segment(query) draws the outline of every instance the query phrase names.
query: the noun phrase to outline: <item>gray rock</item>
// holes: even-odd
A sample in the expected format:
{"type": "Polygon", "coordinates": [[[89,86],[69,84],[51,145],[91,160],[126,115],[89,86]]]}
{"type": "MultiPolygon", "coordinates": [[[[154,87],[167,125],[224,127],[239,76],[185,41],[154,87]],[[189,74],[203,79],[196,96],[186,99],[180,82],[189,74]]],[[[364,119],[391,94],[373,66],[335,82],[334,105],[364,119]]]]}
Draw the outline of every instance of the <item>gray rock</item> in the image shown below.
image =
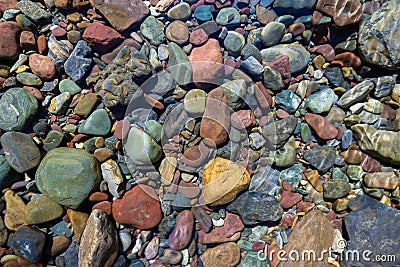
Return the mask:
{"type": "Polygon", "coordinates": [[[241,62],[240,68],[245,72],[251,76],[259,77],[264,71],[264,69],[263,67],[257,59],[252,56],[251,56],[241,62]]]}
{"type": "Polygon", "coordinates": [[[309,162],[312,166],[319,170],[319,171],[324,172],[328,171],[335,163],[336,154],[336,150],[334,147],[328,146],[321,146],[323,147],[318,147],[307,150],[304,154],[304,159],[309,162]]]}
{"type": "Polygon", "coordinates": [[[8,242],[8,246],[15,252],[26,259],[33,262],[37,262],[41,261],[45,244],[46,238],[45,234],[41,231],[28,226],[21,226],[10,238],[8,242]]]}
{"type": "Polygon", "coordinates": [[[92,62],[92,58],[90,56],[91,52],[91,48],[88,46],[86,41],[80,40],[75,47],[73,51],[69,57],[66,61],[64,65],[64,69],[68,76],[70,76],[74,81],[78,81],[83,78],[83,77],[89,69],[92,62]]]}
{"type": "Polygon", "coordinates": [[[345,79],[342,72],[341,68],[337,67],[327,67],[323,72],[326,77],[333,86],[338,87],[342,87],[346,89],[350,89],[350,85],[345,79]]]}
{"type": "Polygon", "coordinates": [[[227,8],[222,8],[218,13],[217,18],[216,16],[215,22],[219,25],[228,27],[232,27],[236,26],[240,24],[240,15],[237,9],[233,7],[225,7],[227,8]]]}
{"type": "Polygon", "coordinates": [[[394,88],[396,83],[396,77],[394,76],[382,76],[375,79],[373,79],[373,81],[375,84],[375,88],[373,92],[373,95],[378,98],[389,96],[394,88]]]}
{"type": "Polygon", "coordinates": [[[192,81],[192,73],[193,75],[192,67],[189,61],[187,54],[174,42],[170,42],[168,46],[169,58],[168,64],[170,72],[177,84],[182,85],[186,84],[192,81]]]}
{"type": "Polygon", "coordinates": [[[270,47],[275,45],[278,44],[281,39],[285,33],[286,29],[285,25],[282,23],[273,21],[269,23],[262,29],[261,34],[261,39],[263,43],[266,47],[270,47]]]}
{"type": "Polygon", "coordinates": [[[369,80],[365,80],[344,93],[338,101],[337,104],[339,107],[346,108],[350,107],[353,104],[361,101],[367,97],[369,93],[373,90],[375,86],[373,82],[369,80]]]}
{"type": "Polygon", "coordinates": [[[37,4],[34,2],[27,0],[23,0],[17,3],[17,7],[30,19],[39,24],[43,24],[49,21],[50,17],[51,17],[51,13],[43,9],[37,4]]]}
{"type": "Polygon", "coordinates": [[[294,131],[297,125],[297,118],[291,116],[284,119],[274,122],[268,124],[262,128],[262,135],[267,140],[266,144],[267,148],[273,150],[281,148],[287,141],[294,131]]]}
{"type": "Polygon", "coordinates": [[[140,30],[143,36],[153,45],[159,45],[164,42],[165,38],[164,30],[164,26],[162,22],[158,20],[153,16],[149,16],[142,22],[140,26],[140,30]]]}
{"type": "Polygon", "coordinates": [[[310,15],[311,15],[312,9],[316,2],[316,0],[299,0],[295,1],[287,0],[275,0],[273,5],[274,9],[279,14],[290,14],[295,16],[310,15]]]}

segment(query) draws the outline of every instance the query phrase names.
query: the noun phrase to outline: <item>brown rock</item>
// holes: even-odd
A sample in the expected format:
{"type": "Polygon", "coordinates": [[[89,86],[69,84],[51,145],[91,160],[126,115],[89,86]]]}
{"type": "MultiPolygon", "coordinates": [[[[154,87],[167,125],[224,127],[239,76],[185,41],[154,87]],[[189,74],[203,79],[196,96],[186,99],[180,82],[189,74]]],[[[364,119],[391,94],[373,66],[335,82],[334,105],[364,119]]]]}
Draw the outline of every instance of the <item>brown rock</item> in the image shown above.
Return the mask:
{"type": "Polygon", "coordinates": [[[65,251],[68,247],[70,245],[71,241],[69,238],[62,236],[54,236],[51,248],[51,256],[54,257],[59,255],[65,251]]]}
{"type": "Polygon", "coordinates": [[[163,185],[167,186],[171,184],[174,178],[174,176],[177,164],[177,159],[173,157],[167,157],[163,159],[160,165],[159,170],[161,177],[161,181],[163,185]]]}
{"type": "Polygon", "coordinates": [[[293,34],[291,35],[297,36],[302,34],[305,30],[305,25],[302,23],[295,23],[293,24],[288,27],[288,31],[291,33],[293,34]]]}
{"type": "Polygon", "coordinates": [[[185,22],[178,20],[176,20],[167,26],[166,31],[166,35],[167,39],[178,44],[182,44],[186,43],[189,39],[189,32],[187,24],[185,22]]]}
{"type": "Polygon", "coordinates": [[[50,57],[41,55],[39,54],[33,54],[29,56],[29,66],[34,74],[35,74],[44,80],[49,80],[53,78],[55,74],[56,69],[53,61],[50,57]]]}
{"type": "Polygon", "coordinates": [[[127,137],[127,136],[129,132],[130,126],[130,122],[127,120],[119,120],[121,121],[117,121],[116,128],[115,126],[114,135],[115,137],[121,140],[127,137]]]}
{"type": "Polygon", "coordinates": [[[216,227],[208,233],[202,230],[198,231],[198,242],[202,244],[215,244],[228,242],[237,241],[240,237],[240,232],[245,228],[239,216],[232,213],[226,212],[226,216],[224,220],[224,225],[220,227],[216,227]]]}
{"type": "Polygon", "coordinates": [[[67,209],[67,214],[72,225],[74,234],[78,243],[80,242],[81,238],[87,222],[89,215],[85,213],[76,211],[71,209],[67,209]]]}
{"type": "Polygon", "coordinates": [[[195,30],[190,33],[190,40],[189,38],[190,43],[191,43],[198,46],[202,45],[207,42],[208,38],[208,36],[206,32],[201,28],[195,30]]]}
{"type": "Polygon", "coordinates": [[[72,0],[54,0],[54,3],[57,8],[62,9],[68,9],[72,8],[72,0]]]}
{"type": "Polygon", "coordinates": [[[86,28],[82,36],[82,38],[88,42],[89,46],[93,48],[96,52],[107,52],[119,45],[122,42],[123,38],[119,33],[110,27],[104,25],[98,22],[93,22],[90,26],[86,28]]]}
{"type": "Polygon", "coordinates": [[[351,52],[345,52],[335,56],[334,61],[333,59],[332,64],[336,64],[341,66],[342,67],[349,67],[358,68],[361,64],[362,63],[360,58],[353,53],[351,52]]]}
{"type": "Polygon", "coordinates": [[[282,199],[280,200],[280,204],[284,209],[288,209],[292,207],[302,200],[302,196],[300,194],[293,192],[289,190],[283,190],[282,193],[282,199]]]}
{"type": "Polygon", "coordinates": [[[318,0],[316,6],[316,10],[321,11],[319,12],[325,13],[333,17],[335,24],[339,26],[343,26],[356,23],[360,21],[363,13],[362,10],[362,6],[359,1],[347,0],[318,0]]]}
{"type": "Polygon", "coordinates": [[[203,172],[202,181],[203,189],[202,194],[204,201],[212,206],[226,204],[234,200],[238,194],[247,188],[250,182],[250,176],[246,169],[242,166],[229,160],[217,157],[209,162],[205,167],[203,172]]]}
{"type": "Polygon", "coordinates": [[[191,208],[192,212],[193,213],[201,228],[201,230],[207,233],[211,230],[213,226],[211,217],[210,216],[204,208],[200,206],[196,206],[191,208]]]}
{"type": "Polygon", "coordinates": [[[399,184],[399,178],[392,172],[376,172],[374,173],[368,173],[364,176],[363,181],[366,186],[372,188],[381,188],[391,190],[393,190],[397,188],[399,184]]]}
{"type": "Polygon", "coordinates": [[[193,167],[200,167],[208,158],[210,152],[209,148],[203,145],[198,145],[200,146],[195,146],[189,147],[184,151],[183,156],[181,159],[181,163],[193,167]]]}
{"type": "Polygon", "coordinates": [[[8,61],[17,59],[19,52],[19,46],[17,36],[20,31],[20,26],[15,22],[11,21],[7,21],[5,22],[1,22],[0,25],[0,61],[8,61]]]}
{"type": "Polygon", "coordinates": [[[360,151],[356,150],[348,150],[342,153],[341,154],[341,155],[348,164],[359,165],[362,161],[362,154],[360,151]]]}
{"type": "Polygon", "coordinates": [[[126,192],[124,196],[120,199],[114,200],[112,207],[112,212],[115,219],[119,223],[129,225],[141,229],[150,229],[158,225],[161,220],[162,216],[160,204],[158,197],[153,188],[149,186],[145,185],[139,185],[126,192]]]}
{"type": "Polygon", "coordinates": [[[23,89],[27,91],[33,95],[37,100],[41,101],[45,100],[44,99],[43,95],[40,90],[34,87],[27,86],[23,86],[23,89]]]}
{"type": "Polygon", "coordinates": [[[228,242],[217,246],[213,248],[209,248],[200,256],[203,266],[212,267],[231,266],[235,266],[239,263],[240,259],[240,249],[235,242],[228,242]]]}
{"type": "Polygon", "coordinates": [[[118,47],[114,49],[110,52],[101,56],[101,60],[105,62],[106,64],[110,64],[112,61],[117,55],[120,50],[125,46],[133,47],[138,50],[140,50],[141,46],[137,41],[131,38],[127,38],[129,39],[124,40],[118,47]]]}
{"type": "Polygon", "coordinates": [[[198,185],[194,183],[184,182],[186,181],[180,181],[178,187],[178,192],[187,197],[192,199],[198,197],[201,191],[198,185]]]}
{"type": "Polygon", "coordinates": [[[7,228],[8,229],[14,231],[18,230],[19,227],[26,224],[25,217],[25,204],[21,197],[11,190],[7,190],[4,194],[5,199],[6,203],[6,210],[4,218],[4,223],[7,228]]]}
{"type": "Polygon", "coordinates": [[[338,131],[336,127],[325,118],[319,115],[310,113],[308,113],[304,116],[306,121],[321,139],[327,140],[335,138],[338,134],[338,131]]]}
{"type": "Polygon", "coordinates": [[[118,241],[117,231],[114,226],[105,213],[99,210],[93,210],[91,213],[82,236],[78,259],[78,267],[111,267],[117,257],[119,244],[118,241]]]}
{"type": "Polygon", "coordinates": [[[196,86],[202,89],[206,89],[209,88],[209,83],[216,84],[221,76],[224,75],[224,67],[223,63],[222,50],[219,44],[218,40],[210,38],[204,45],[194,48],[191,52],[188,58],[191,64],[193,73],[193,80],[196,86]]]}
{"type": "Polygon", "coordinates": [[[141,22],[146,16],[149,12],[149,10],[142,0],[121,0],[117,1],[97,0],[90,0],[91,5],[95,8],[99,10],[115,29],[119,31],[123,31],[127,29],[137,23],[141,22]]]}
{"type": "Polygon", "coordinates": [[[313,186],[318,192],[322,192],[323,191],[323,187],[321,181],[319,177],[319,174],[317,170],[312,170],[312,171],[305,173],[305,175],[307,179],[313,186]]]}
{"type": "Polygon", "coordinates": [[[318,45],[311,48],[308,50],[312,53],[317,53],[322,55],[326,60],[330,62],[330,61],[334,60],[335,56],[335,52],[333,47],[329,44],[324,44],[322,45],[318,45]]]}
{"type": "Polygon", "coordinates": [[[363,154],[363,160],[361,164],[362,167],[364,171],[369,172],[377,172],[381,169],[381,165],[380,162],[365,154],[363,154]]]}
{"type": "Polygon", "coordinates": [[[173,230],[170,234],[168,239],[168,243],[170,248],[176,250],[181,250],[187,247],[190,243],[192,239],[193,232],[194,226],[194,216],[190,210],[184,210],[176,216],[175,226],[173,230]]]}
{"type": "Polygon", "coordinates": [[[107,148],[99,148],[94,151],[94,157],[101,163],[105,162],[106,161],[115,157],[115,155],[113,151],[107,148]]]}
{"type": "Polygon", "coordinates": [[[22,31],[20,37],[20,45],[23,49],[28,50],[35,50],[36,48],[36,40],[34,34],[30,31],[22,31]]]}
{"type": "Polygon", "coordinates": [[[277,16],[275,12],[269,9],[267,9],[260,5],[257,5],[256,8],[256,12],[257,20],[261,23],[265,25],[275,20],[277,16]]]}
{"type": "Polygon", "coordinates": [[[230,109],[227,104],[227,100],[223,90],[220,88],[216,88],[209,93],[206,100],[206,107],[201,121],[200,130],[200,137],[211,139],[217,147],[225,143],[228,137],[228,133],[230,125],[230,109]]]}
{"type": "Polygon", "coordinates": [[[100,192],[96,192],[92,193],[89,197],[89,201],[95,202],[99,202],[108,200],[108,195],[106,193],[100,192]]]}
{"type": "Polygon", "coordinates": [[[284,55],[277,58],[271,62],[270,61],[269,66],[277,71],[281,74],[283,82],[286,85],[284,86],[288,86],[291,78],[290,65],[288,56],[284,55]]]}
{"type": "Polygon", "coordinates": [[[0,12],[2,13],[7,10],[10,9],[20,9],[17,6],[17,0],[0,0],[0,12]]]}
{"type": "Polygon", "coordinates": [[[289,267],[293,266],[294,267],[327,267],[331,266],[327,261],[328,253],[322,253],[323,250],[328,251],[332,245],[334,237],[334,230],[329,220],[318,210],[314,210],[309,212],[298,222],[289,236],[288,243],[284,246],[284,250],[288,253],[292,251],[297,251],[301,255],[306,250],[315,252],[315,258],[323,256],[323,260],[313,260],[313,256],[311,253],[311,260],[308,261],[307,257],[301,258],[300,256],[298,260],[294,261],[287,254],[284,256],[288,261],[279,263],[279,266],[289,267]]]}
{"type": "Polygon", "coordinates": [[[44,54],[47,50],[47,41],[45,36],[44,35],[40,35],[37,40],[37,42],[38,50],[39,54],[44,54]]]}

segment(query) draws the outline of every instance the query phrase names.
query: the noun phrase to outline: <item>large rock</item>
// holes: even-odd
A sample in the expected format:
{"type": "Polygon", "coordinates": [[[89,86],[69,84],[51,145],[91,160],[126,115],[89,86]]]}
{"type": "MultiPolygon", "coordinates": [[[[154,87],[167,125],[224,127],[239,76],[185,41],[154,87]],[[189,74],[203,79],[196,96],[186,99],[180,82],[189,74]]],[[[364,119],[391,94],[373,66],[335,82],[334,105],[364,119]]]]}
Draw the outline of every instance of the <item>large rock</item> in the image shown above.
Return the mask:
{"type": "Polygon", "coordinates": [[[371,80],[365,80],[352,88],[346,91],[340,98],[337,103],[338,106],[343,108],[347,108],[351,106],[353,104],[361,101],[365,99],[372,90],[374,89],[375,85],[371,80]]]}
{"type": "Polygon", "coordinates": [[[74,209],[78,208],[80,205],[99,184],[101,180],[101,171],[98,161],[90,154],[84,150],[71,148],[61,147],[63,148],[56,148],[47,153],[38,167],[36,174],[36,185],[41,192],[49,197],[58,204],[74,209]]]}
{"type": "Polygon", "coordinates": [[[149,13],[148,7],[140,0],[122,0],[115,2],[104,0],[89,0],[92,6],[100,11],[115,29],[119,31],[123,31],[136,24],[142,21],[145,16],[149,13]]]}
{"type": "Polygon", "coordinates": [[[366,153],[373,157],[381,160],[387,163],[391,164],[400,165],[400,133],[396,132],[381,130],[377,130],[373,127],[369,125],[365,124],[357,124],[351,127],[351,129],[354,132],[354,136],[362,150],[366,153]]]}
{"type": "Polygon", "coordinates": [[[169,247],[174,250],[182,250],[189,246],[190,242],[192,241],[192,237],[194,226],[194,216],[190,210],[184,210],[176,216],[175,225],[173,230],[170,234],[168,240],[169,247]]]}
{"type": "Polygon", "coordinates": [[[388,69],[400,69],[400,52],[399,54],[400,46],[398,40],[398,34],[400,27],[400,17],[399,15],[400,1],[389,1],[384,4],[368,18],[365,19],[359,29],[359,38],[358,36],[359,49],[364,59],[369,63],[377,65],[380,67],[388,69]]]}
{"type": "Polygon", "coordinates": [[[10,238],[8,242],[8,246],[17,254],[32,262],[37,262],[41,261],[43,254],[46,239],[46,235],[42,231],[26,226],[21,226],[10,238]]]}
{"type": "Polygon", "coordinates": [[[271,1],[269,2],[274,2],[273,6],[279,15],[285,14],[284,15],[290,14],[296,16],[307,15],[311,15],[312,9],[316,2],[316,0],[299,0],[295,1],[287,0],[274,0],[276,1],[271,1]]]}
{"type": "Polygon", "coordinates": [[[41,195],[36,198],[30,201],[25,207],[25,218],[27,224],[38,224],[56,219],[62,216],[64,211],[63,207],[53,201],[45,195],[41,195]]]}
{"type": "Polygon", "coordinates": [[[305,250],[314,252],[310,254],[309,260],[306,253],[304,258],[300,257],[294,260],[287,253],[284,258],[289,260],[278,265],[280,266],[291,267],[326,267],[331,266],[328,262],[328,253],[326,253],[332,246],[334,239],[334,230],[328,218],[325,217],[322,212],[318,210],[314,210],[309,212],[297,223],[288,239],[288,243],[284,246],[284,250],[288,253],[294,251],[298,252],[300,255],[304,255],[305,250]],[[323,257],[322,260],[318,258],[323,257]]]}
{"type": "Polygon", "coordinates": [[[245,168],[229,160],[217,157],[208,163],[205,167],[203,172],[202,181],[203,189],[202,196],[206,204],[210,204],[211,206],[226,204],[234,200],[238,194],[246,189],[250,182],[250,176],[245,168]]]}
{"type": "Polygon", "coordinates": [[[363,10],[362,5],[360,1],[346,0],[318,0],[316,7],[316,10],[329,15],[333,17],[335,24],[339,26],[345,26],[351,24],[358,23],[361,19],[363,14],[363,10]]]}
{"type": "Polygon", "coordinates": [[[88,27],[84,30],[82,37],[85,41],[87,41],[90,47],[97,52],[107,52],[113,48],[117,46],[122,42],[123,38],[119,33],[112,28],[104,25],[98,22],[94,22],[88,27]]]}
{"type": "Polygon", "coordinates": [[[17,36],[18,34],[21,30],[19,26],[16,22],[10,21],[6,21],[8,22],[1,22],[0,25],[0,61],[9,61],[17,59],[20,49],[19,50],[19,45],[17,40],[17,36]]]}
{"type": "Polygon", "coordinates": [[[78,267],[112,267],[117,256],[119,244],[118,239],[117,231],[114,225],[103,211],[96,209],[91,212],[81,239],[78,261],[78,267]]]}

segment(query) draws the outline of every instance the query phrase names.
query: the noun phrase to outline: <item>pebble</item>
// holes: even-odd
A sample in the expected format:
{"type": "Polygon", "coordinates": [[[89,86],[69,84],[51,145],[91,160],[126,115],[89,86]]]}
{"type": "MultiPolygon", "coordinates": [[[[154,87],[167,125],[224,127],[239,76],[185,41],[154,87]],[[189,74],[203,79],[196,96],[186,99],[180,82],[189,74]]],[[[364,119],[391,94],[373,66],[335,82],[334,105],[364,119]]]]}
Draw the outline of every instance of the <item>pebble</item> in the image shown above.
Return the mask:
{"type": "Polygon", "coordinates": [[[21,226],[10,238],[8,241],[8,246],[19,255],[32,262],[37,262],[41,261],[44,251],[46,236],[43,232],[34,228],[27,226],[21,226]]]}
{"type": "Polygon", "coordinates": [[[208,248],[200,257],[201,260],[204,266],[220,266],[225,265],[234,266],[238,264],[240,260],[240,248],[233,242],[228,242],[219,245],[213,248],[208,248]]]}
{"type": "Polygon", "coordinates": [[[167,39],[178,44],[182,44],[186,43],[189,39],[189,33],[188,26],[184,22],[177,20],[176,20],[167,26],[165,34],[167,39]]]}
{"type": "Polygon", "coordinates": [[[41,194],[40,196],[30,201],[25,207],[25,217],[26,223],[31,225],[34,224],[39,224],[57,219],[63,215],[63,210],[62,206],[56,203],[46,196],[41,194]]]}
{"type": "Polygon", "coordinates": [[[245,44],[245,39],[243,35],[235,31],[228,31],[228,33],[224,40],[224,46],[232,55],[236,55],[240,53],[241,50],[245,44]]]}
{"type": "Polygon", "coordinates": [[[335,163],[336,155],[336,151],[334,147],[326,146],[324,146],[320,147],[312,148],[304,153],[304,159],[308,161],[311,165],[317,169],[322,172],[327,172],[335,163]]]}
{"type": "Polygon", "coordinates": [[[165,36],[162,23],[153,16],[149,16],[144,20],[140,26],[140,29],[142,34],[151,44],[155,45],[159,45],[164,42],[165,38],[165,36]]]}
{"type": "Polygon", "coordinates": [[[11,190],[7,190],[4,194],[4,196],[6,204],[6,212],[4,218],[4,223],[7,228],[8,229],[14,231],[18,230],[21,226],[26,224],[25,215],[24,210],[26,205],[25,204],[21,197],[11,190]]]}
{"type": "Polygon", "coordinates": [[[169,247],[174,250],[182,250],[188,246],[192,240],[192,236],[194,227],[194,217],[190,210],[184,210],[176,216],[175,222],[175,226],[169,236],[168,241],[169,247]]]}
{"type": "Polygon", "coordinates": [[[192,14],[189,3],[183,2],[174,6],[170,9],[168,10],[167,14],[168,18],[172,19],[173,20],[184,20],[188,19],[191,15],[192,14]]]}
{"type": "Polygon", "coordinates": [[[271,47],[279,43],[285,33],[286,29],[285,25],[282,23],[273,21],[271,22],[270,22],[262,29],[261,34],[261,39],[263,43],[266,47],[271,47]]]}
{"type": "Polygon", "coordinates": [[[56,69],[54,64],[51,58],[47,56],[45,56],[38,54],[33,54],[29,56],[29,66],[34,74],[35,74],[40,78],[44,80],[49,80],[53,78],[55,74],[56,69]]]}
{"type": "Polygon", "coordinates": [[[93,112],[83,123],[79,126],[78,131],[80,133],[92,135],[103,136],[108,134],[111,128],[111,122],[107,113],[106,110],[102,109],[98,109],[93,112]]]}

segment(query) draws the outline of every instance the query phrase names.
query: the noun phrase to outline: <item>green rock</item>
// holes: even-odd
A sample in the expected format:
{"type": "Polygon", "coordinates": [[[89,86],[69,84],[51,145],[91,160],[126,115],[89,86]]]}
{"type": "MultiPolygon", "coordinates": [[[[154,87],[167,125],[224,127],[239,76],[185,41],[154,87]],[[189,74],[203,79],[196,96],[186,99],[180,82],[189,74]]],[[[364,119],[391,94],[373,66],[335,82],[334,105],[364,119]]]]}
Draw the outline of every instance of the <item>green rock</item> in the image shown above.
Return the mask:
{"type": "Polygon", "coordinates": [[[59,83],[59,91],[62,93],[67,92],[71,94],[69,95],[74,95],[80,93],[82,90],[73,80],[65,79],[59,83]]]}
{"type": "Polygon", "coordinates": [[[196,115],[200,115],[204,113],[205,109],[206,101],[206,96],[207,96],[206,92],[200,89],[193,89],[188,92],[187,93],[184,98],[184,107],[186,112],[190,114],[196,115]]]}
{"type": "Polygon", "coordinates": [[[273,91],[278,91],[284,88],[284,85],[281,74],[277,71],[269,66],[265,66],[267,67],[264,67],[263,80],[264,87],[265,86],[273,91]]]}
{"type": "Polygon", "coordinates": [[[301,126],[301,137],[303,142],[307,142],[311,140],[312,134],[311,130],[308,124],[306,123],[302,123],[301,126]]]}
{"type": "Polygon", "coordinates": [[[164,30],[164,26],[162,22],[158,20],[153,16],[149,16],[144,20],[140,26],[140,30],[142,35],[153,45],[157,46],[164,42],[165,38],[164,30]]]}
{"type": "Polygon", "coordinates": [[[47,153],[41,162],[36,172],[36,184],[40,192],[51,198],[54,202],[72,209],[77,209],[82,203],[99,184],[102,178],[101,175],[100,165],[95,157],[84,150],[80,149],[63,147],[56,148],[47,153]]]}
{"type": "Polygon", "coordinates": [[[284,55],[289,56],[290,72],[293,74],[298,73],[305,69],[308,65],[310,58],[310,53],[300,44],[295,43],[291,44],[281,44],[268,48],[261,50],[262,58],[263,56],[263,61],[267,64],[284,55]]]}
{"type": "Polygon", "coordinates": [[[270,47],[276,45],[281,39],[285,33],[286,29],[286,26],[282,23],[273,21],[269,23],[262,29],[261,34],[261,39],[263,43],[266,47],[270,47]]]}
{"type": "Polygon", "coordinates": [[[336,167],[334,168],[333,168],[331,177],[333,178],[331,179],[341,179],[347,182],[349,182],[349,179],[345,173],[340,170],[341,169],[336,167]]]}
{"type": "Polygon", "coordinates": [[[192,68],[187,55],[176,43],[170,42],[168,46],[169,58],[168,64],[169,70],[174,79],[179,85],[183,85],[188,83],[192,81],[192,68]]]}
{"type": "Polygon", "coordinates": [[[46,11],[37,4],[34,2],[27,0],[23,0],[18,2],[17,7],[28,17],[32,20],[37,23],[40,23],[48,21],[51,17],[51,13],[46,11]]]}
{"type": "Polygon", "coordinates": [[[245,39],[243,35],[237,32],[233,31],[228,31],[228,33],[224,40],[224,47],[233,55],[238,55],[244,46],[245,44],[245,39]]]}
{"type": "Polygon", "coordinates": [[[90,138],[83,143],[83,146],[86,151],[92,154],[97,149],[96,145],[96,141],[98,137],[94,137],[90,138]]]}
{"type": "Polygon", "coordinates": [[[324,198],[332,200],[342,198],[346,196],[347,196],[351,189],[350,184],[347,182],[341,179],[328,179],[323,185],[324,194],[324,198]]]}
{"type": "Polygon", "coordinates": [[[380,200],[383,196],[384,194],[384,190],[379,188],[370,188],[362,184],[362,188],[365,194],[366,194],[370,196],[380,200]]]}
{"type": "Polygon", "coordinates": [[[67,91],[56,96],[52,99],[50,104],[48,108],[48,110],[52,113],[56,115],[62,115],[67,108],[68,106],[69,101],[71,97],[71,96],[67,91]]]}
{"type": "Polygon", "coordinates": [[[280,179],[282,183],[284,182],[288,182],[289,184],[297,186],[300,181],[302,178],[303,170],[302,172],[303,165],[300,163],[296,164],[295,164],[289,168],[283,170],[280,174],[280,179]]]}
{"type": "Polygon", "coordinates": [[[11,167],[6,158],[4,155],[0,155],[0,190],[3,190],[10,187],[12,184],[18,181],[20,177],[17,174],[11,167]]]}
{"type": "Polygon", "coordinates": [[[286,143],[284,146],[275,152],[274,160],[274,164],[279,167],[287,167],[292,166],[295,162],[296,154],[294,137],[292,136],[286,143]]]}
{"type": "Polygon", "coordinates": [[[38,103],[36,99],[33,95],[26,91],[21,88],[11,88],[4,93],[0,100],[0,128],[6,131],[10,131],[14,130],[19,131],[24,129],[26,125],[36,114],[38,110],[38,103]]]}
{"type": "Polygon", "coordinates": [[[338,100],[338,96],[336,95],[332,89],[327,88],[317,92],[311,95],[306,99],[305,103],[306,107],[312,111],[314,113],[320,113],[329,112],[333,104],[338,100]]]}
{"type": "Polygon", "coordinates": [[[44,195],[41,195],[36,198],[30,201],[25,207],[25,219],[28,224],[38,224],[50,221],[58,218],[62,216],[64,211],[63,207],[53,201],[48,197],[44,195]]]}
{"type": "Polygon", "coordinates": [[[25,72],[24,72],[17,74],[17,76],[16,77],[19,82],[25,85],[32,86],[40,86],[43,84],[40,78],[34,74],[25,72]]]}
{"type": "Polygon", "coordinates": [[[355,181],[359,181],[361,180],[364,173],[364,172],[361,166],[355,165],[349,165],[346,171],[346,173],[350,179],[350,180],[355,181]]]}
{"type": "Polygon", "coordinates": [[[223,84],[219,87],[223,90],[228,103],[229,107],[236,111],[240,108],[245,98],[247,93],[245,80],[241,79],[237,79],[223,84]]]}
{"type": "Polygon", "coordinates": [[[263,253],[262,252],[260,253],[257,251],[247,251],[246,255],[239,264],[238,267],[269,267],[271,266],[267,256],[263,253]]]}
{"type": "Polygon", "coordinates": [[[239,247],[241,251],[247,251],[251,250],[253,246],[253,242],[250,241],[244,238],[241,238],[237,243],[237,244],[239,247]]]}
{"type": "Polygon", "coordinates": [[[216,23],[221,26],[232,27],[236,26],[240,24],[240,15],[237,9],[233,7],[225,7],[227,8],[222,8],[219,12],[215,20],[216,23]]]}
{"type": "Polygon", "coordinates": [[[102,109],[97,109],[81,124],[78,130],[79,133],[87,134],[91,135],[104,136],[108,134],[111,128],[111,121],[106,110],[102,109]]]}
{"type": "Polygon", "coordinates": [[[277,94],[275,98],[275,101],[276,105],[291,114],[295,113],[301,102],[301,98],[298,96],[293,92],[289,90],[283,90],[283,91],[277,94]]]}
{"type": "Polygon", "coordinates": [[[47,151],[49,151],[57,147],[59,147],[62,142],[64,138],[64,134],[61,132],[55,130],[51,130],[43,141],[43,148],[47,151]]]}
{"type": "Polygon", "coordinates": [[[189,4],[185,2],[182,2],[176,5],[171,8],[170,9],[167,14],[168,18],[174,20],[184,20],[188,19],[191,15],[191,9],[189,4]]]}
{"type": "Polygon", "coordinates": [[[152,139],[150,135],[140,129],[136,126],[132,126],[130,130],[128,135],[127,140],[124,146],[126,154],[131,160],[134,164],[139,165],[151,165],[161,159],[162,153],[162,148],[152,139]]]}
{"type": "Polygon", "coordinates": [[[157,143],[161,141],[162,125],[158,122],[155,120],[149,120],[145,122],[144,123],[144,131],[151,136],[153,140],[157,142],[157,143]]]}

